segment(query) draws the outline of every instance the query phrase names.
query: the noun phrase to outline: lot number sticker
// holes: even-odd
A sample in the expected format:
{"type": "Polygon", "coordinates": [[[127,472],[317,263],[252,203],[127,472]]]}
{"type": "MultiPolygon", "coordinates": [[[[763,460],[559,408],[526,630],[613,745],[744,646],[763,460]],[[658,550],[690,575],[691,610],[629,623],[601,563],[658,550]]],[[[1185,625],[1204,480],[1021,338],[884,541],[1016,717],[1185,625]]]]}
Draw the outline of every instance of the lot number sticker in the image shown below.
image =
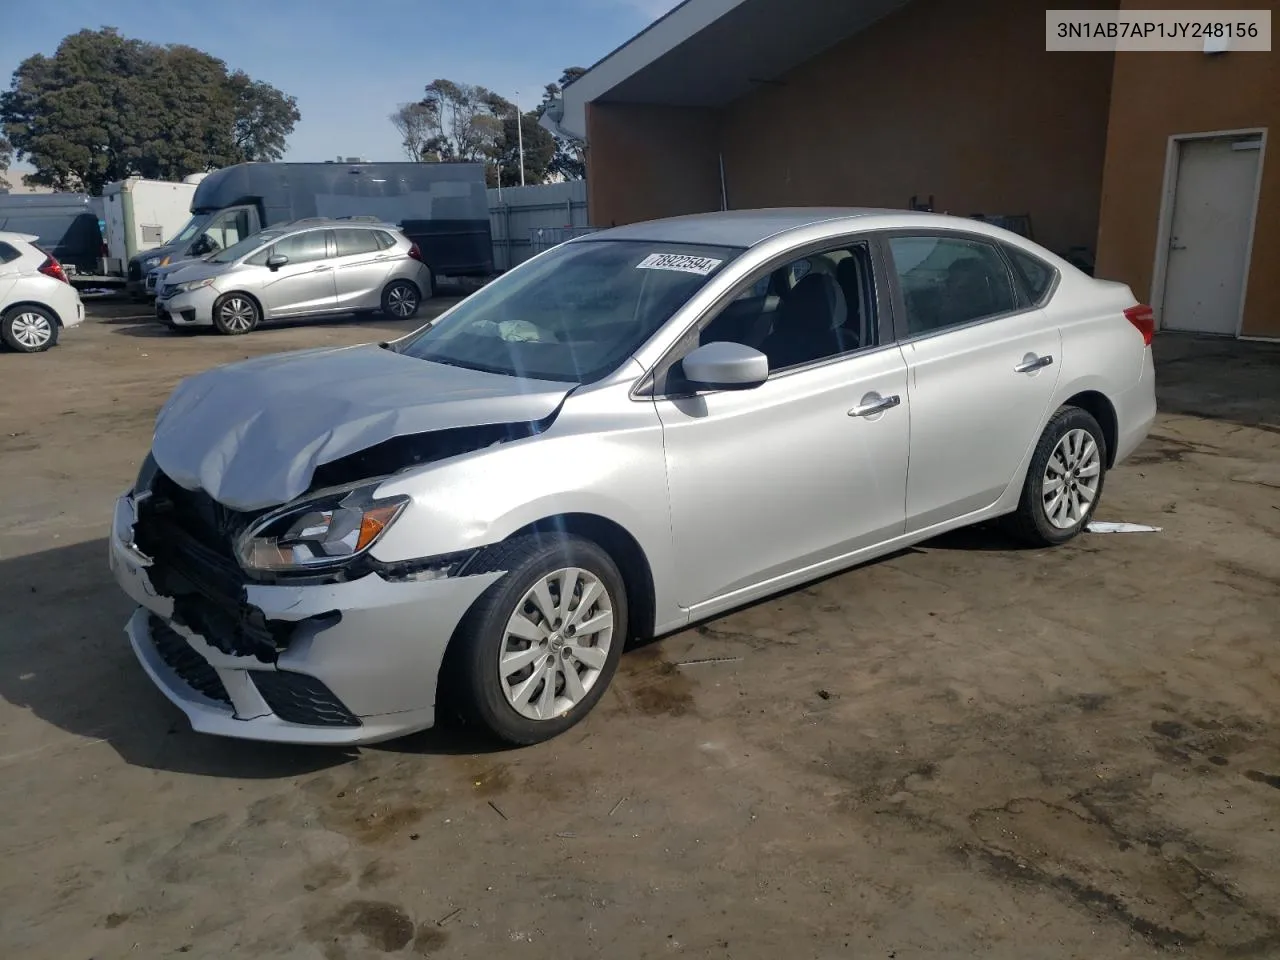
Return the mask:
{"type": "Polygon", "coordinates": [[[639,263],[636,268],[641,269],[667,270],[705,276],[721,264],[723,260],[689,255],[669,254],[651,254],[639,263]]]}

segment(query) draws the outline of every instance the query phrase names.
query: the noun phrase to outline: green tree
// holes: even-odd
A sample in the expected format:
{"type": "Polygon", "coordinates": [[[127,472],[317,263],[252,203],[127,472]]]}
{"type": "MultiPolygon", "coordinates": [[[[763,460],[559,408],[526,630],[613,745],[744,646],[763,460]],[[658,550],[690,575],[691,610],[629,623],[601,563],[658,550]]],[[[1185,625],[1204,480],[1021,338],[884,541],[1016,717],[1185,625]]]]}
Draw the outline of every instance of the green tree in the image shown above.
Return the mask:
{"type": "Polygon", "coordinates": [[[502,132],[502,116],[511,108],[511,104],[485,87],[459,83],[445,79],[436,79],[426,86],[422,104],[433,118],[432,134],[426,142],[425,148],[443,160],[466,161],[484,161],[489,159],[502,132]]]}
{"type": "Polygon", "coordinates": [[[549,168],[557,148],[554,137],[539,124],[541,113],[537,109],[522,114],[520,125],[522,129],[518,130],[515,112],[513,107],[503,119],[502,133],[495,144],[491,157],[493,164],[488,175],[490,186],[497,186],[497,177],[500,171],[503,186],[520,185],[520,133],[523,133],[523,159],[526,185],[546,183],[549,168]]]}
{"type": "MultiPolygon", "coordinates": [[[[568,180],[583,179],[585,175],[585,142],[573,138],[552,136],[555,146],[554,153],[547,166],[547,176],[556,180],[568,180]]],[[[539,119],[551,103],[562,95],[564,88],[579,79],[588,69],[581,67],[569,67],[564,70],[558,82],[546,85],[542,102],[538,110],[539,119]]]]}
{"type": "Polygon", "coordinates": [[[279,160],[284,154],[288,137],[301,117],[295,98],[262,81],[255,81],[242,71],[236,71],[227,78],[228,88],[233,98],[233,136],[236,154],[242,162],[279,160]]]}
{"type": "Polygon", "coordinates": [[[241,72],[229,75],[224,62],[187,45],[161,46],[127,38],[111,27],[96,31],[84,30],[64,38],[52,58],[37,54],[23,61],[14,72],[10,89],[0,95],[0,122],[16,153],[34,166],[31,183],[98,193],[106,183],[134,175],[169,180],[248,159],[274,159],[282,155],[286,138],[299,118],[295,101],[269,85],[255,82],[241,72]]]}
{"type": "Polygon", "coordinates": [[[3,175],[8,171],[13,155],[13,150],[11,145],[6,138],[0,135],[0,191],[6,190],[12,185],[3,175]]]}
{"type": "Polygon", "coordinates": [[[439,155],[428,146],[436,135],[439,125],[438,104],[423,102],[401,104],[388,118],[401,136],[402,147],[409,160],[416,162],[440,159],[439,155]]]}

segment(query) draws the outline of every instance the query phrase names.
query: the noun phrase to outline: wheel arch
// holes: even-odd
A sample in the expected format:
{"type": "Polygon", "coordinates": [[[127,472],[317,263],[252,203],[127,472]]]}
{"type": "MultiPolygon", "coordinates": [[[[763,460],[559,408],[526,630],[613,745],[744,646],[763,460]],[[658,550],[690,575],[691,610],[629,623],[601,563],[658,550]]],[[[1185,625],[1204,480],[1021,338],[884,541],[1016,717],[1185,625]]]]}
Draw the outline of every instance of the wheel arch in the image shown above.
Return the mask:
{"type": "Polygon", "coordinates": [[[594,542],[608,553],[617,565],[627,589],[629,639],[651,637],[655,628],[656,606],[655,586],[651,565],[642,547],[633,535],[617,522],[597,514],[587,513],[562,513],[541,518],[512,531],[502,542],[531,534],[554,535],[572,534],[594,542]]]}
{"type": "Polygon", "coordinates": [[[1077,392],[1063,401],[1062,406],[1069,406],[1084,410],[1092,415],[1102,429],[1107,452],[1106,465],[1108,469],[1114,465],[1118,436],[1118,417],[1114,406],[1108,397],[1099,391],[1090,389],[1077,392]]]}
{"type": "Polygon", "coordinates": [[[0,311],[0,316],[8,315],[12,311],[23,307],[30,308],[36,308],[46,312],[53,317],[59,328],[65,329],[65,324],[61,316],[57,310],[48,304],[39,301],[31,300],[19,300],[6,305],[2,311],[0,311]]]}
{"type": "Polygon", "coordinates": [[[242,296],[253,302],[258,311],[260,321],[266,319],[265,309],[261,299],[256,295],[246,290],[237,288],[219,294],[215,301],[211,312],[215,314],[218,307],[227,297],[234,296],[242,296]]]}

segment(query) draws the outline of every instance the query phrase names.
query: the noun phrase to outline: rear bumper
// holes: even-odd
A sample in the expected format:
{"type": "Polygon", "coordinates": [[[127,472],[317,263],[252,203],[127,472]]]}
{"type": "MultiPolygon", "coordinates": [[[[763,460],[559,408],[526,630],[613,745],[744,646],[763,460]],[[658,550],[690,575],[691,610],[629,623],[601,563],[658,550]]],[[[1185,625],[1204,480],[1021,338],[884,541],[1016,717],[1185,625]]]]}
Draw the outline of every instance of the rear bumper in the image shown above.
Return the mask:
{"type": "Polygon", "coordinates": [[[175,598],[160,594],[153,580],[154,562],[132,545],[136,510],[130,494],[116,502],[109,548],[110,567],[119,585],[140,607],[126,624],[126,634],[142,667],[169,700],[181,709],[196,731],[245,739],[306,744],[358,744],[390,739],[430,727],[434,724],[438,676],[446,647],[458,622],[480,594],[501,574],[407,583],[392,583],[375,574],[345,583],[302,586],[250,585],[245,588],[244,606],[261,612],[266,622],[290,635],[285,649],[271,663],[254,656],[226,652],[227,642],[196,632],[175,615],[175,598]]]}
{"type": "Polygon", "coordinates": [[[1115,400],[1118,434],[1113,466],[1118,465],[1128,458],[1147,437],[1154,422],[1157,411],[1155,391],[1155,373],[1151,347],[1147,347],[1139,380],[1136,386],[1115,400]]]}

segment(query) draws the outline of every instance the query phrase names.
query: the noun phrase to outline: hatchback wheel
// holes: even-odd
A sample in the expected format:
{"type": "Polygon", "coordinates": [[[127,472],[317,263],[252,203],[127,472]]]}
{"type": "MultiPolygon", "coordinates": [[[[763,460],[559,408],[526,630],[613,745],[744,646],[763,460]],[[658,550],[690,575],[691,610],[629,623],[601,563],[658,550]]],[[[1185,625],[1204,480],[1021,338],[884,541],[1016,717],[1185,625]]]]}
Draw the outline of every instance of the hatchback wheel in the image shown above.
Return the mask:
{"type": "Polygon", "coordinates": [[[394,281],[385,288],[382,297],[382,311],[396,319],[407,319],[413,317],[418,311],[421,298],[417,287],[409,281],[394,281]]]}
{"type": "Polygon", "coordinates": [[[1105,479],[1107,452],[1104,436],[1095,418],[1085,410],[1074,407],[1063,407],[1051,418],[1042,435],[1031,460],[1018,509],[1009,519],[1011,532],[1032,545],[1051,546],[1069,541],[1086,527],[1099,501],[1105,479]]]}
{"type": "Polygon", "coordinates": [[[218,299],[213,306],[213,319],[215,328],[224,335],[239,335],[247,333],[255,329],[261,321],[261,313],[255,301],[246,295],[238,293],[229,293],[218,299]]]}
{"type": "Polygon", "coordinates": [[[14,350],[26,353],[42,352],[57,343],[58,323],[54,316],[43,308],[32,306],[18,306],[6,311],[0,321],[0,339],[7,346],[14,350]]]}
{"type": "Polygon", "coordinates": [[[594,543],[578,537],[528,536],[493,548],[473,572],[498,569],[508,571],[473,605],[455,638],[457,670],[452,679],[459,710],[498,737],[512,744],[530,744],[554,737],[578,723],[598,702],[614,675],[627,635],[627,596],[620,572],[608,554],[594,543]]]}

